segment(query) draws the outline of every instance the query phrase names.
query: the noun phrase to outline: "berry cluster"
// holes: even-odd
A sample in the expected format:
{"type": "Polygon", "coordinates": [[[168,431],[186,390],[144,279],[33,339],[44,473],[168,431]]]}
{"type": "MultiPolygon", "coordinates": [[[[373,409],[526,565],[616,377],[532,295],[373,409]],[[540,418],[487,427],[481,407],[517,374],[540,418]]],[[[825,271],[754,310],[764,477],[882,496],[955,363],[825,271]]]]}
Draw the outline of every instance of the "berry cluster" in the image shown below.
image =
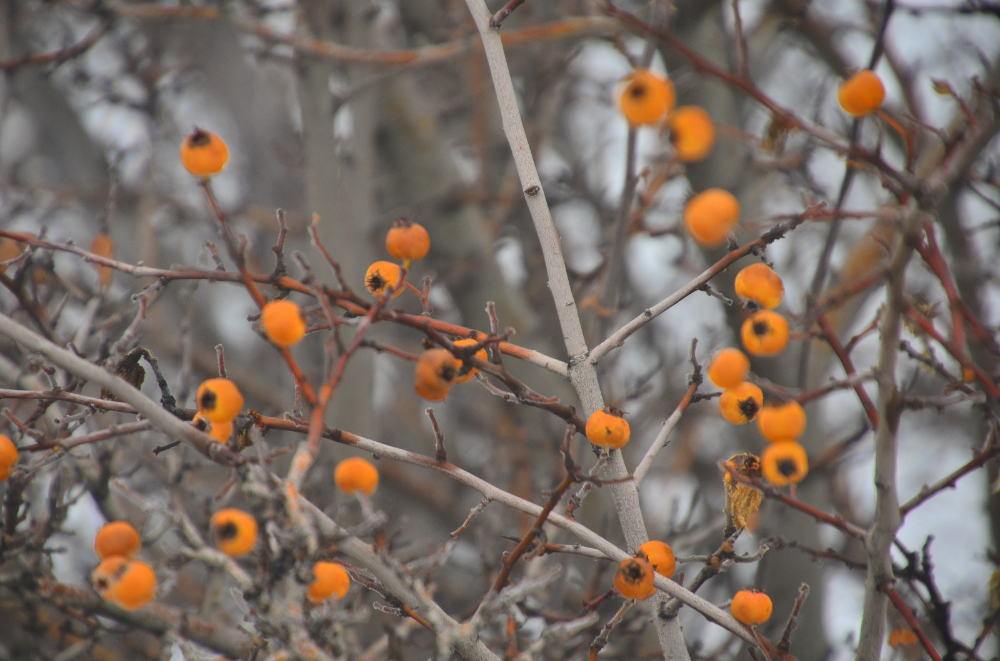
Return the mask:
{"type": "Polygon", "coordinates": [[[154,599],[156,593],[157,581],[153,569],[146,563],[133,557],[139,552],[141,545],[140,537],[134,528],[124,520],[106,523],[98,532],[94,541],[94,550],[101,561],[92,574],[92,581],[96,590],[104,599],[130,611],[140,608],[154,599]]]}
{"type": "MultiPolygon", "coordinates": [[[[806,416],[800,404],[794,401],[764,403],[763,392],[758,386],[746,380],[751,361],[741,350],[730,347],[717,352],[707,370],[708,378],[723,391],[719,399],[720,412],[729,423],[741,424],[756,420],[761,434],[769,443],[760,457],[763,476],[776,486],[795,485],[808,474],[807,452],[797,441],[805,430],[806,416]]],[[[742,323],[741,334],[744,348],[752,355],[766,357],[778,354],[787,346],[789,335],[788,321],[780,314],[773,311],[782,301],[784,290],[782,279],[765,263],[754,263],[742,269],[735,278],[734,287],[737,295],[752,309],[757,309],[742,323]]]]}

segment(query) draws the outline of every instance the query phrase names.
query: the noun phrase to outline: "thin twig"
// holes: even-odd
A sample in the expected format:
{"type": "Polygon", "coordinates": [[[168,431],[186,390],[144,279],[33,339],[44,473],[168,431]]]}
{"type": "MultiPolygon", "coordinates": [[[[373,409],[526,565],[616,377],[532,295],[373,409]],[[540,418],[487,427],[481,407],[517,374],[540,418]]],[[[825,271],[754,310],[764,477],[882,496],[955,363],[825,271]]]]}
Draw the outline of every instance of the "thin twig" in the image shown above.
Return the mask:
{"type": "Polygon", "coordinates": [[[460,527],[454,531],[450,533],[450,537],[455,538],[460,534],[465,531],[477,515],[478,516],[487,507],[490,501],[489,496],[482,499],[478,505],[471,509],[470,513],[466,519],[460,527]]]}
{"type": "Polygon", "coordinates": [[[425,413],[430,420],[435,434],[435,458],[441,462],[446,462],[447,458],[444,443],[444,436],[440,429],[432,408],[425,409],[425,413]]]}
{"type": "Polygon", "coordinates": [[[691,402],[692,398],[698,387],[698,383],[692,383],[689,387],[682,399],[670,416],[665,420],[660,430],[649,449],[633,472],[633,479],[637,485],[644,479],[657,455],[666,445],[670,433],[679,421],[684,412],[691,402]]]}
{"type": "Polygon", "coordinates": [[[780,652],[784,653],[788,652],[790,648],[792,635],[797,625],[799,615],[806,599],[809,595],[810,589],[808,585],[804,583],[800,585],[799,590],[777,648],[780,652]]]}

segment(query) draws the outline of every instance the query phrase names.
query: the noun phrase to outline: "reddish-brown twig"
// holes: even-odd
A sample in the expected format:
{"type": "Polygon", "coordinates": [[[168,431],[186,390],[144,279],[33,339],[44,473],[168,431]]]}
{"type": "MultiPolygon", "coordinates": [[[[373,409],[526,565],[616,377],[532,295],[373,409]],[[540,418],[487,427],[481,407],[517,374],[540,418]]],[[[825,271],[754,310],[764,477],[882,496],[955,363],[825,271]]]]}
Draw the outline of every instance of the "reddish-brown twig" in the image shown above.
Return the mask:
{"type": "Polygon", "coordinates": [[[1000,390],[990,377],[977,365],[971,363],[962,348],[941,335],[934,326],[932,321],[910,304],[906,304],[906,317],[928,335],[940,344],[956,360],[972,372],[976,380],[981,384],[988,395],[994,399],[1000,398],[1000,390]]]}
{"type": "MultiPolygon", "coordinates": [[[[259,310],[263,308],[267,301],[257,287],[255,282],[246,267],[246,263],[242,248],[238,245],[230,229],[226,215],[221,209],[214,195],[209,178],[203,178],[199,183],[220,226],[220,232],[223,238],[230,256],[238,269],[240,278],[259,310]]],[[[290,351],[287,347],[276,347],[282,355],[296,383],[299,387],[306,402],[313,406],[317,404],[316,393],[290,351]]]]}
{"type": "Polygon", "coordinates": [[[853,537],[863,540],[867,537],[867,531],[841,518],[830,515],[780,491],[774,487],[766,484],[757,479],[749,478],[741,475],[730,466],[720,463],[720,468],[728,473],[732,478],[740,483],[754,488],[762,492],[766,497],[771,498],[811,516],[818,521],[832,526],[853,537]]]}
{"type": "Polygon", "coordinates": [[[929,220],[923,225],[927,243],[917,243],[916,250],[928,267],[939,281],[945,291],[952,316],[952,339],[957,347],[965,347],[964,327],[962,321],[963,317],[978,341],[994,354],[1000,355],[1000,350],[995,337],[972,312],[959,293],[952,274],[938,245],[933,225],[929,220]]]}
{"type": "Polygon", "coordinates": [[[874,376],[870,372],[855,375],[841,380],[831,382],[824,386],[815,389],[802,392],[793,398],[800,404],[819,399],[834,391],[849,388],[855,388],[857,384],[864,382],[873,380],[874,376]]]}
{"type": "Polygon", "coordinates": [[[482,499],[478,505],[472,509],[466,519],[458,529],[450,533],[450,537],[455,538],[467,529],[476,516],[485,510],[490,501],[488,497],[482,499]]]}
{"type": "Polygon", "coordinates": [[[880,284],[885,276],[885,268],[879,268],[850,282],[843,284],[825,296],[817,302],[815,307],[818,314],[824,313],[839,306],[856,295],[880,284]]]}
{"type": "Polygon", "coordinates": [[[0,71],[9,71],[27,66],[31,66],[52,63],[58,64],[77,57],[81,55],[91,48],[107,31],[110,25],[102,23],[79,42],[66,48],[50,52],[26,56],[0,62],[0,71]]]}
{"type": "Polygon", "coordinates": [[[803,583],[800,587],[781,638],[777,646],[779,652],[784,653],[789,651],[791,642],[791,635],[796,627],[798,618],[804,603],[809,594],[810,589],[808,585],[803,583]]]}
{"type": "MultiPolygon", "coordinates": [[[[850,358],[837,338],[832,328],[824,315],[820,314],[817,318],[817,322],[820,327],[823,336],[829,344],[843,367],[849,379],[854,377],[857,373],[850,358]]],[[[877,428],[879,423],[877,410],[861,383],[855,381],[853,387],[873,427],[877,428]]]]}
{"type": "Polygon", "coordinates": [[[41,442],[20,448],[24,451],[32,452],[49,449],[55,449],[64,451],[87,444],[148,430],[152,426],[148,420],[142,420],[137,422],[111,426],[105,429],[89,433],[84,435],[41,442]]]}
{"type": "Polygon", "coordinates": [[[435,436],[435,458],[441,462],[447,462],[447,457],[444,442],[444,436],[440,429],[432,408],[427,408],[425,412],[431,422],[435,436]]]}
{"type": "Polygon", "coordinates": [[[510,0],[507,4],[495,13],[490,20],[491,27],[496,28],[500,28],[504,20],[518,7],[526,1],[524,0],[510,0]]]}
{"type": "MultiPolygon", "coordinates": [[[[492,592],[498,592],[505,587],[515,564],[534,541],[536,536],[541,529],[550,514],[574,481],[574,476],[571,470],[567,468],[567,474],[552,493],[530,529],[526,532],[517,545],[507,556],[504,560],[503,565],[492,586],[492,592]]],[[[567,454],[567,462],[571,461],[568,454],[569,441],[574,431],[571,427],[567,432],[567,441],[565,445],[567,454]]]]}
{"type": "Polygon", "coordinates": [[[929,486],[924,485],[917,494],[900,506],[900,515],[904,517],[910,512],[924,502],[943,490],[955,487],[957,481],[966,475],[981,467],[1000,453],[1000,437],[995,426],[992,426],[982,447],[976,451],[971,459],[956,470],[929,486]]]}
{"type": "MultiPolygon", "coordinates": [[[[109,267],[136,277],[147,277],[168,280],[203,280],[213,282],[244,283],[242,274],[216,270],[182,269],[169,270],[135,265],[100,256],[72,244],[53,243],[27,234],[0,229],[0,237],[5,237],[34,246],[78,255],[88,262],[109,267]]],[[[383,310],[379,312],[378,319],[401,324],[420,330],[430,327],[441,333],[461,337],[469,337],[478,331],[460,325],[437,320],[421,315],[411,315],[399,310],[383,310]]],[[[502,340],[496,344],[501,352],[543,368],[564,377],[568,374],[566,363],[543,354],[502,340]]],[[[321,286],[320,291],[327,299],[354,316],[364,316],[372,305],[349,291],[339,291],[321,286]]],[[[307,284],[283,275],[274,281],[273,276],[248,274],[254,283],[274,285],[282,289],[316,297],[318,293],[307,284]]]]}
{"type": "Polygon", "coordinates": [[[921,627],[912,610],[906,604],[895,589],[890,582],[886,581],[881,587],[883,591],[889,598],[895,607],[918,637],[923,647],[933,661],[942,661],[940,656],[921,627]]]}

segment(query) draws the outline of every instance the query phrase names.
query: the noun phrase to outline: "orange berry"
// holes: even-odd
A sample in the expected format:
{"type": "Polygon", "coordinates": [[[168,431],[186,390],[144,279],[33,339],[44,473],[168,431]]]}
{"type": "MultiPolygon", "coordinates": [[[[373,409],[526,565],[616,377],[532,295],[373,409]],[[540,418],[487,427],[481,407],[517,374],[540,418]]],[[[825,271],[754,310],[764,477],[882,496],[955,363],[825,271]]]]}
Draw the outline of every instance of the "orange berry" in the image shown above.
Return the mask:
{"type": "MultiPolygon", "coordinates": [[[[390,289],[400,283],[401,279],[401,270],[398,264],[386,261],[375,261],[368,269],[365,276],[365,287],[375,296],[380,296],[390,289]]],[[[393,298],[399,296],[404,289],[401,287],[393,294],[393,298]]]]}
{"type": "Polygon", "coordinates": [[[103,560],[92,573],[92,581],[97,592],[105,599],[127,610],[135,610],[152,601],[155,596],[157,582],[152,568],[142,561],[130,559],[124,556],[114,555],[103,560]]]}
{"type": "Polygon", "coordinates": [[[888,643],[891,647],[895,648],[901,645],[904,646],[917,644],[919,642],[919,638],[915,632],[909,629],[903,628],[898,628],[891,631],[888,638],[888,643]]]}
{"type": "Polygon", "coordinates": [[[738,591],[732,600],[730,608],[732,613],[736,620],[746,625],[755,625],[765,623],[769,618],[772,611],[772,602],[766,594],[755,590],[747,589],[738,591]]]}
{"type": "Polygon", "coordinates": [[[762,310],[755,313],[745,320],[741,329],[741,336],[745,349],[751,354],[758,356],[772,356],[781,352],[787,345],[789,337],[789,328],[787,320],[781,314],[768,310],[762,310]]]}
{"type": "Polygon", "coordinates": [[[141,545],[140,538],[134,527],[124,521],[113,521],[104,525],[95,536],[94,547],[96,554],[102,560],[112,556],[130,556],[137,552],[141,545]]]}
{"type": "Polygon", "coordinates": [[[230,422],[242,409],[244,402],[242,395],[236,385],[228,379],[219,377],[206,380],[200,386],[196,395],[196,401],[199,413],[204,417],[213,422],[230,422]]]}
{"type": "Polygon", "coordinates": [[[744,424],[754,419],[760,410],[763,402],[763,394],[760,388],[752,383],[744,381],[730,388],[725,389],[719,399],[719,406],[724,419],[733,424],[744,424]]]}
{"type": "Polygon", "coordinates": [[[366,460],[360,457],[351,457],[340,462],[336,465],[334,476],[337,486],[343,491],[350,494],[360,491],[369,496],[374,492],[378,484],[379,476],[376,467],[366,460]]]}
{"type": "MultiPolygon", "coordinates": [[[[456,376],[454,380],[458,383],[463,383],[472,379],[479,369],[472,367],[466,374],[456,376]]],[[[470,338],[455,340],[453,344],[457,347],[475,346],[478,342],[478,339],[470,338]]],[[[475,357],[488,362],[488,355],[485,347],[475,352],[475,357]]]]}
{"type": "Polygon", "coordinates": [[[704,159],[711,151],[715,141],[716,133],[711,117],[705,109],[698,106],[691,105],[678,108],[669,115],[667,122],[670,129],[670,139],[674,147],[677,158],[683,162],[695,162],[704,159]]]}
{"type": "Polygon", "coordinates": [[[240,557],[250,552],[255,545],[258,531],[258,524],[253,516],[241,510],[232,508],[226,508],[218,511],[211,517],[211,527],[216,545],[222,552],[233,557],[240,557]]]}
{"type": "Polygon", "coordinates": [[[621,562],[614,576],[614,587],[625,599],[633,599],[644,600],[654,595],[656,591],[654,584],[654,569],[648,561],[640,557],[627,558],[621,562]]]}
{"type": "Polygon", "coordinates": [[[18,451],[16,446],[10,438],[4,435],[0,434],[0,481],[6,480],[10,475],[12,466],[15,464],[18,458],[18,451]]]}
{"type": "Polygon", "coordinates": [[[199,413],[194,416],[193,423],[196,427],[207,434],[220,443],[228,443],[232,433],[232,421],[218,422],[213,422],[199,413]]]}
{"type": "Polygon", "coordinates": [[[446,398],[452,385],[455,381],[462,363],[447,350],[440,348],[426,350],[418,361],[415,371],[415,388],[418,395],[429,401],[441,401],[446,398]]]}
{"type": "Polygon", "coordinates": [[[183,140],[180,150],[180,156],[182,164],[189,173],[201,177],[208,177],[219,173],[224,167],[228,159],[228,148],[225,142],[216,134],[197,128],[183,140]]]}
{"type": "Polygon", "coordinates": [[[763,474],[771,483],[778,487],[796,484],[806,477],[808,473],[808,460],[805,448],[795,440],[768,444],[761,455],[761,462],[763,474]]]}
{"type": "Polygon", "coordinates": [[[588,418],[585,428],[586,435],[592,444],[603,447],[608,450],[622,448],[630,439],[630,426],[623,418],[603,410],[597,410],[588,418]]]}
{"type": "Polygon", "coordinates": [[[744,381],[750,367],[750,361],[744,353],[738,349],[730,347],[723,349],[717,353],[709,365],[707,371],[709,379],[717,386],[724,389],[733,387],[744,381]]]}
{"type": "Polygon", "coordinates": [[[647,69],[639,68],[626,75],[619,84],[617,90],[617,100],[619,108],[631,126],[658,124],[674,106],[676,94],[673,84],[669,79],[647,69]]]}
{"type": "MultiPolygon", "coordinates": [[[[109,235],[102,232],[95,236],[90,245],[90,251],[96,255],[110,259],[114,257],[114,246],[113,241],[109,235]]],[[[111,283],[112,271],[110,267],[95,265],[101,284],[106,287],[111,283]]]]}
{"type": "Polygon", "coordinates": [[[683,212],[683,221],[688,232],[697,243],[704,247],[717,247],[725,241],[729,233],[738,225],[740,206],[734,195],[722,189],[712,188],[699,193],[689,200],[683,212]]]}
{"type": "Polygon", "coordinates": [[[314,564],[313,568],[314,580],[309,586],[306,597],[310,602],[319,603],[334,595],[339,599],[343,598],[349,590],[350,584],[350,576],[341,564],[319,561],[314,564]]]}
{"type": "Polygon", "coordinates": [[[676,568],[676,562],[674,554],[671,547],[662,541],[652,540],[640,545],[638,550],[638,554],[645,557],[654,568],[656,572],[668,578],[672,577],[676,568]]]}
{"type": "Polygon", "coordinates": [[[806,415],[802,407],[798,402],[792,400],[786,403],[764,406],[757,416],[757,425],[762,437],[772,442],[797,440],[804,432],[806,425],[806,415]]]}
{"type": "Polygon", "coordinates": [[[866,69],[858,72],[849,79],[841,84],[838,93],[838,99],[841,106],[844,111],[856,117],[861,117],[871,112],[880,106],[885,96],[885,88],[879,77],[870,70],[866,69]]]}
{"type": "Polygon", "coordinates": [[[734,285],[737,295],[746,300],[754,301],[763,308],[769,310],[778,306],[782,300],[784,292],[782,279],[769,267],[763,263],[754,263],[740,270],[735,279],[734,285]]]}
{"type": "Polygon", "coordinates": [[[395,222],[394,227],[389,230],[386,236],[386,247],[389,254],[395,259],[401,261],[406,261],[424,258],[429,250],[430,240],[427,230],[421,225],[406,219],[400,219],[395,222]]]}
{"type": "Polygon", "coordinates": [[[295,302],[285,299],[279,299],[266,303],[261,311],[261,324],[269,340],[277,346],[286,348],[296,344],[306,335],[306,324],[301,309],[295,302]]]}

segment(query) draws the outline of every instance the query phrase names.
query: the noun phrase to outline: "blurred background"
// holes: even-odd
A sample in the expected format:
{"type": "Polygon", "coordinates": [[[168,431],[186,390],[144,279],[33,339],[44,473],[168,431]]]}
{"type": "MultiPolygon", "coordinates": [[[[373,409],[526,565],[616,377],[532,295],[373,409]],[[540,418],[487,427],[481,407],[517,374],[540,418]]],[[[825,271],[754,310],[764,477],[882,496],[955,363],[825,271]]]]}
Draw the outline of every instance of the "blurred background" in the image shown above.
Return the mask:
{"type": "MultiPolygon", "coordinates": [[[[315,277],[335,287],[335,276],[305,231],[316,212],[320,237],[356,292],[371,261],[387,258],[383,237],[395,218],[408,215],[431,232],[431,253],[410,270],[413,283],[430,276],[433,317],[488,332],[487,301],[495,302],[501,328],[515,329],[511,342],[566,360],[542,258],[500,122],[490,77],[468,10],[457,0],[298,0],[163,3],[9,0],[0,9],[0,227],[86,247],[100,231],[111,235],[117,260],[165,269],[216,268],[209,243],[218,244],[224,269],[232,270],[205,195],[177,158],[180,141],[196,126],[218,133],[230,145],[230,164],[211,184],[236,232],[246,235],[251,272],[271,273],[281,208],[289,227],[285,255],[299,251],[315,277]]],[[[799,335],[779,358],[753,359],[753,372],[776,392],[799,394],[845,376],[826,344],[810,336],[809,303],[878,268],[895,229],[875,212],[895,202],[872,169],[857,168],[801,132],[788,132],[759,104],[670,51],[630,34],[592,2],[528,0],[501,28],[524,122],[558,229],[590,346],[684,284],[726,252],[700,249],[683,232],[679,214],[690,193],[717,186],[737,194],[743,210],[737,241],[747,243],[787,215],[816,203],[870,213],[865,218],[808,222],[766,252],[787,288],[782,309],[799,335]],[[631,131],[613,102],[615,84],[645,57],[677,86],[678,105],[701,104],[715,121],[719,138],[708,159],[690,165],[675,161],[669,138],[654,127],[631,131]],[[630,139],[640,203],[620,222],[630,139]]],[[[660,25],[726,71],[744,71],[758,88],[799,115],[901,163],[907,148],[886,121],[855,122],[836,105],[837,84],[872,61],[888,90],[885,112],[917,133],[917,175],[969,121],[959,100],[996,102],[1000,10],[986,2],[678,1],[616,4],[660,25]]],[[[0,555],[0,659],[179,658],[180,648],[138,628],[85,617],[23,592],[9,579],[28,567],[70,585],[89,584],[92,535],[105,519],[126,518],[143,531],[145,554],[168,579],[162,602],[237,625],[245,615],[224,576],[195,561],[183,562],[161,508],[182,507],[203,530],[229,474],[184,447],[153,456],[165,437],[151,431],[80,447],[40,472],[30,487],[28,526],[41,531],[22,562],[0,555]],[[54,484],[67,507],[51,510],[54,484]]],[[[136,340],[156,356],[181,406],[192,408],[194,388],[218,371],[215,344],[224,345],[227,370],[255,410],[278,417],[296,406],[293,381],[280,357],[247,319],[257,308],[239,285],[178,279],[159,283],[114,272],[108,285],[78,256],[4,242],[7,273],[40,306],[51,337],[95,361],[105,357],[137,314],[136,294],[145,289],[150,302],[136,340]]],[[[754,534],[741,537],[736,551],[772,547],[759,564],[737,565],[700,592],[719,605],[745,584],[767,589],[777,613],[764,633],[777,636],[801,582],[812,587],[791,650],[800,659],[850,659],[860,618],[865,558],[860,544],[767,500],[754,534]]],[[[434,581],[438,602],[458,620],[471,615],[513,543],[531,520],[493,503],[454,542],[450,538],[482,496],[411,464],[376,460],[383,481],[373,503],[386,512],[393,556],[406,563],[444,550],[434,581]]],[[[627,411],[633,439],[623,454],[633,469],[688,386],[692,340],[703,365],[718,348],[736,344],[745,310],[699,291],[648,325],[599,365],[606,402],[627,411]]],[[[951,636],[971,648],[984,626],[1000,528],[993,461],[908,515],[897,539],[910,552],[928,546],[938,597],[950,604],[950,621],[924,626],[937,643],[951,636]]],[[[718,461],[765,446],[754,428],[728,425],[710,400],[690,407],[639,490],[649,533],[684,556],[712,553],[722,540],[724,493],[718,461]]],[[[562,476],[563,421],[537,409],[506,403],[472,380],[434,407],[452,463],[537,504],[562,476]]],[[[854,391],[840,390],[807,405],[806,445],[814,467],[797,496],[865,528],[873,522],[872,432],[854,391]]],[[[992,332],[998,325],[998,150],[993,142],[939,210],[938,237],[964,300],[992,332]]],[[[407,360],[366,349],[355,354],[327,415],[328,425],[432,456],[435,442],[407,360]]],[[[988,421],[974,401],[907,413],[900,428],[900,499],[905,500],[967,461],[987,437],[988,421]]],[[[575,556],[546,556],[520,568],[559,562],[567,569],[554,587],[522,607],[520,650],[555,622],[580,617],[583,603],[610,587],[611,564],[575,556]]],[[[399,621],[371,609],[372,596],[361,591],[331,617],[343,655],[356,658],[399,621]]],[[[329,443],[302,488],[312,501],[347,524],[362,519],[356,502],[332,489],[335,462],[357,452],[329,443]]],[[[882,288],[872,286],[828,313],[842,344],[871,327],[883,301],[882,288]]],[[[742,647],[725,632],[685,609],[681,616],[686,639],[699,658],[732,658],[742,647]]],[[[5,388],[49,388],[38,362],[5,340],[0,343],[0,380],[5,388]]],[[[634,609],[601,656],[657,657],[656,638],[634,609]]],[[[951,382],[913,357],[902,356],[898,381],[915,397],[947,394],[951,382]]],[[[624,544],[607,488],[587,498],[578,518],[619,545],[624,544]]],[[[508,357],[508,369],[541,394],[578,406],[568,382],[508,357]]],[[[423,659],[435,649],[427,631],[395,629],[385,657],[423,659]]],[[[917,264],[908,273],[910,291],[932,314],[947,302],[938,281],[917,264]]],[[[316,332],[294,350],[314,385],[325,378],[324,332],[316,332]]],[[[368,335],[377,342],[419,354],[423,337],[412,329],[380,322],[368,335]]],[[[600,629],[597,623],[577,637],[533,652],[546,659],[583,651],[600,629]]],[[[877,363],[878,332],[867,332],[851,348],[859,374],[877,363]]],[[[903,333],[916,354],[961,371],[916,328],[903,333]]],[[[132,417],[105,412],[82,418],[71,433],[87,433],[132,417]]],[[[7,285],[0,295],[3,312],[29,324],[23,305],[7,285]]],[[[3,400],[0,404],[22,421],[37,411],[36,402],[3,400]]],[[[264,440],[271,451],[293,446],[301,437],[273,431],[264,440]]],[[[586,438],[576,436],[574,455],[587,468],[595,462],[586,438]]],[[[972,347],[976,364],[995,377],[996,356],[972,347]]],[[[733,270],[712,280],[714,289],[731,298],[733,270]]],[[[60,427],[39,413],[33,427],[46,439],[60,427]]],[[[390,304],[419,315],[421,302],[407,294],[390,304]]],[[[925,586],[902,593],[917,607],[931,599],[925,586]]],[[[996,655],[995,638],[988,638],[977,659],[996,655]]],[[[278,455],[271,466],[283,476],[290,455],[278,455]]],[[[288,259],[289,276],[307,276],[298,262],[288,259]]],[[[603,624],[615,606],[598,609],[603,624]]],[[[690,577],[700,565],[678,565],[690,577]]]]}

